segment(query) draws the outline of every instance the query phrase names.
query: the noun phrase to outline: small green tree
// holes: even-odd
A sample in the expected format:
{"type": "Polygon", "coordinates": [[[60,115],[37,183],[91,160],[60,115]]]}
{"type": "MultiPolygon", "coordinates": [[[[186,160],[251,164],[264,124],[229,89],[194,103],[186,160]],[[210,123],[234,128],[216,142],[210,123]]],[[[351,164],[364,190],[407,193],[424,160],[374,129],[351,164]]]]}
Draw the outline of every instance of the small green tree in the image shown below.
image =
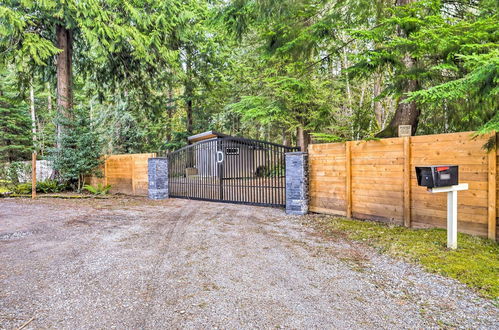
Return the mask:
{"type": "Polygon", "coordinates": [[[26,160],[30,159],[30,155],[32,151],[32,142],[31,123],[29,115],[29,110],[28,106],[19,95],[16,88],[13,75],[9,73],[7,69],[0,68],[0,162],[10,162],[26,160]]]}
{"type": "Polygon", "coordinates": [[[61,179],[76,185],[77,191],[80,192],[85,183],[85,178],[92,175],[100,175],[99,165],[103,163],[102,156],[102,140],[93,125],[88,112],[85,108],[75,107],[72,118],[61,117],[57,119],[64,128],[61,140],[61,148],[51,150],[51,158],[54,168],[58,173],[61,179]]]}
{"type": "Polygon", "coordinates": [[[29,159],[32,149],[31,142],[30,121],[28,116],[26,107],[18,104],[11,104],[4,102],[2,97],[0,95],[0,161],[7,161],[9,162],[29,159]]]}

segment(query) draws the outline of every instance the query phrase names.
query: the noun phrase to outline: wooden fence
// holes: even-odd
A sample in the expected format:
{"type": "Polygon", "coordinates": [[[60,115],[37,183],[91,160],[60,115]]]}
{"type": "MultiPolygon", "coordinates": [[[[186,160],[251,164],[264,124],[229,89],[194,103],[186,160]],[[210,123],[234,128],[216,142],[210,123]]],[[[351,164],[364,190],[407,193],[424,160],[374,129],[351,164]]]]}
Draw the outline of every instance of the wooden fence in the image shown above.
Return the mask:
{"type": "Polygon", "coordinates": [[[446,227],[446,194],[429,194],[424,187],[417,186],[415,166],[447,164],[459,165],[459,182],[469,184],[469,191],[458,192],[458,229],[462,232],[497,239],[497,221],[499,198],[498,156],[496,150],[488,152],[482,148],[490,136],[483,136],[472,139],[472,132],[393,138],[369,141],[351,141],[343,143],[315,144],[309,146],[310,200],[310,211],[319,213],[334,214],[363,219],[374,219],[392,222],[410,227],[446,227]]]}
{"type": "Polygon", "coordinates": [[[131,154],[111,155],[105,156],[105,161],[102,169],[104,177],[100,178],[92,177],[90,180],[90,184],[95,185],[99,183],[107,185],[107,184],[111,185],[111,193],[121,193],[131,195],[147,195],[148,183],[148,158],[156,157],[156,153],[149,153],[145,154],[131,154]]]}

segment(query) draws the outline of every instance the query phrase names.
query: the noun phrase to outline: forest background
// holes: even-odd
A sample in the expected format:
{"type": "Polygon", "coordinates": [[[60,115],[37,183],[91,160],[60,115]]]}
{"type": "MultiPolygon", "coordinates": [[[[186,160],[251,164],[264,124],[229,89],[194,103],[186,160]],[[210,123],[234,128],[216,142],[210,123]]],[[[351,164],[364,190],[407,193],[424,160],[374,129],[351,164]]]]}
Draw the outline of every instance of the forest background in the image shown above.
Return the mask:
{"type": "Polygon", "coordinates": [[[80,157],[95,159],[103,154],[165,152],[187,145],[186,136],[208,130],[306,148],[308,143],[366,139],[396,136],[398,125],[409,124],[416,135],[475,130],[483,133],[499,129],[499,41],[498,3],[494,0],[376,0],[185,0],[64,0],[4,0],[0,6],[0,162],[28,160],[35,149],[41,158],[53,158],[69,164],[80,157]]]}

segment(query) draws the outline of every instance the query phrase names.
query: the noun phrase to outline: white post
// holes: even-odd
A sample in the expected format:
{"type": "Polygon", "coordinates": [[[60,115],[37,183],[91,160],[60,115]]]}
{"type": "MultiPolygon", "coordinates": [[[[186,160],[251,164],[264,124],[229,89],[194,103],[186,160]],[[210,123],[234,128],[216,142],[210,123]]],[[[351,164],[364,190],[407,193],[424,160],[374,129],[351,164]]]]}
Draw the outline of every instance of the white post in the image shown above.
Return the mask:
{"type": "Polygon", "coordinates": [[[450,249],[457,249],[457,191],[449,191],[447,198],[447,247],[450,249]]]}
{"type": "Polygon", "coordinates": [[[447,187],[428,188],[428,192],[435,193],[447,192],[447,247],[450,249],[457,249],[457,192],[459,191],[468,190],[468,183],[461,184],[447,187]]]}

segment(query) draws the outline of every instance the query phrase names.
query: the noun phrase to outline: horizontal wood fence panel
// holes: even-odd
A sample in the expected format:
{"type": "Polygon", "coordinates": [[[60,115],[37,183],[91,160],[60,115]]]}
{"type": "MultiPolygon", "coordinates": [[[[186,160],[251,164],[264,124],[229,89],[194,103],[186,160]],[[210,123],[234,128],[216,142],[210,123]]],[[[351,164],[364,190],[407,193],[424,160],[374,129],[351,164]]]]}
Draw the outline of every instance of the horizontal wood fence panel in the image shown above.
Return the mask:
{"type": "Polygon", "coordinates": [[[415,166],[441,165],[459,165],[459,182],[469,184],[469,190],[458,192],[458,229],[463,232],[495,239],[499,238],[497,220],[499,213],[499,181],[498,172],[499,156],[496,150],[488,152],[483,147],[489,138],[497,138],[496,134],[481,136],[474,136],[474,131],[457,133],[395,138],[367,141],[355,141],[344,143],[314,144],[309,146],[310,200],[310,210],[314,212],[350,216],[346,206],[351,205],[350,213],[353,217],[386,221],[418,228],[431,227],[446,227],[447,194],[431,194],[423,187],[418,187],[415,170],[415,166]]]}
{"type": "Polygon", "coordinates": [[[352,203],[352,214],[360,214],[361,217],[378,217],[381,213],[385,219],[391,222],[403,224],[403,155],[403,139],[399,138],[388,139],[369,141],[355,141],[351,143],[352,203]],[[397,160],[402,158],[401,164],[383,164],[392,159],[397,160]],[[367,195],[362,193],[353,193],[358,190],[366,191],[367,195]],[[354,161],[358,159],[362,161],[359,163],[354,161]],[[393,197],[386,197],[389,193],[393,197]]]}
{"type": "MultiPolygon", "coordinates": [[[[450,164],[459,166],[459,181],[466,183],[477,182],[486,185],[487,181],[487,168],[488,154],[482,148],[486,141],[484,137],[473,139],[470,132],[434,136],[435,140],[428,142],[428,136],[416,136],[411,138],[412,155],[411,160],[411,168],[432,164],[450,164]]],[[[462,225],[460,231],[487,237],[486,225],[488,221],[487,212],[487,189],[474,189],[471,185],[470,190],[458,192],[458,218],[462,225]],[[479,227],[467,225],[467,223],[484,224],[479,227]]],[[[414,173],[411,183],[412,198],[411,202],[412,208],[411,218],[414,222],[421,223],[428,222],[428,216],[433,217],[432,225],[442,228],[446,228],[446,194],[435,194],[433,201],[427,197],[426,188],[418,186],[414,173]]]]}
{"type": "Polygon", "coordinates": [[[345,163],[346,165],[345,147],[345,143],[336,143],[332,144],[322,144],[310,145],[310,150],[314,150],[309,153],[309,166],[316,171],[310,171],[309,175],[311,194],[316,197],[310,200],[309,209],[314,212],[342,215],[346,215],[346,172],[345,163]]]}
{"type": "Polygon", "coordinates": [[[103,174],[103,178],[92,177],[90,180],[90,184],[94,185],[98,184],[111,185],[111,193],[120,193],[130,195],[147,195],[148,183],[148,159],[151,158],[156,157],[156,153],[146,153],[144,154],[132,154],[110,155],[105,156],[105,161],[101,169],[103,174]]]}

